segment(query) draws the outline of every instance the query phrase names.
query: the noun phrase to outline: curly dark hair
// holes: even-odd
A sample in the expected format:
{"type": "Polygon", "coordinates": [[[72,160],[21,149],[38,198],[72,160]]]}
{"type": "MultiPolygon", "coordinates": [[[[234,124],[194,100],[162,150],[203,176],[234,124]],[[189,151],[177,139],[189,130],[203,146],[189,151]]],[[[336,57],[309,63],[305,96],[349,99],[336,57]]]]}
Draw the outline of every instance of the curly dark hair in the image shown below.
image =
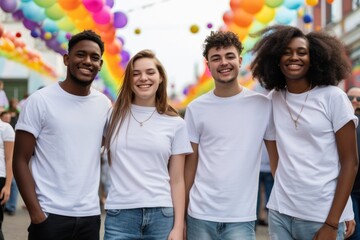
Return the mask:
{"type": "Polygon", "coordinates": [[[232,32],[228,31],[218,31],[216,32],[212,31],[209,36],[207,36],[204,42],[203,47],[203,55],[207,61],[208,59],[208,53],[210,49],[214,47],[217,48],[235,46],[239,54],[240,55],[243,49],[242,43],[240,41],[238,35],[232,32]]]}
{"type": "Polygon", "coordinates": [[[73,47],[80,41],[85,40],[89,40],[94,42],[98,44],[100,48],[101,52],[101,56],[104,52],[104,42],[102,41],[100,36],[93,31],[91,30],[85,30],[77,34],[73,35],[69,41],[68,48],[68,52],[70,52],[73,47]]]}
{"type": "Polygon", "coordinates": [[[325,32],[311,32],[306,34],[297,27],[281,25],[275,25],[266,28],[252,35],[253,36],[263,36],[255,45],[251,51],[255,57],[250,66],[253,77],[257,79],[263,87],[269,90],[273,89],[280,90],[286,87],[285,77],[278,66],[281,57],[283,53],[292,39],[297,37],[304,38],[308,43],[309,48],[310,66],[306,77],[312,86],[318,86],[337,85],[339,81],[347,77],[351,74],[351,63],[347,60],[345,47],[339,39],[325,32]]]}

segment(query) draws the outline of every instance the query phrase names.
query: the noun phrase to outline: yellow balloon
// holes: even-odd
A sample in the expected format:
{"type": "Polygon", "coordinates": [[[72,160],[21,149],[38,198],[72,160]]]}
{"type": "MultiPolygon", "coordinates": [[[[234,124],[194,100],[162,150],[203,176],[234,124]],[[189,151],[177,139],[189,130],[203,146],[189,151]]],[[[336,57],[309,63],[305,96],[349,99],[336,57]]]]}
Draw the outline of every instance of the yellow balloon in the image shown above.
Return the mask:
{"type": "Polygon", "coordinates": [[[52,35],[50,32],[46,32],[44,35],[44,38],[47,40],[51,39],[52,35]]]}
{"type": "Polygon", "coordinates": [[[140,34],[141,33],[141,29],[137,28],[134,30],[135,35],[136,34],[140,34]]]}
{"type": "Polygon", "coordinates": [[[194,24],[195,25],[191,25],[190,30],[190,32],[195,34],[196,33],[199,31],[199,27],[198,26],[194,24]]]}
{"type": "Polygon", "coordinates": [[[317,5],[318,4],[318,0],[306,0],[306,4],[309,6],[313,6],[312,7],[317,5]]]}
{"type": "Polygon", "coordinates": [[[275,15],[276,12],[274,8],[271,8],[265,5],[264,5],[260,12],[255,15],[255,19],[260,22],[264,24],[266,24],[270,22],[274,19],[275,15]]]}

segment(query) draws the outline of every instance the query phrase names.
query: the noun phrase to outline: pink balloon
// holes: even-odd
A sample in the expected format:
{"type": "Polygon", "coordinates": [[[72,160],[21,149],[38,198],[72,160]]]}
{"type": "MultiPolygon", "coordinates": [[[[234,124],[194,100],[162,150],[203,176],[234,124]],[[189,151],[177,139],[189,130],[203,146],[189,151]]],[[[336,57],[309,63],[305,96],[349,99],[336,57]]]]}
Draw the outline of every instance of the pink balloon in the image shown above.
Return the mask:
{"type": "Polygon", "coordinates": [[[102,0],[82,0],[83,4],[87,10],[91,12],[96,13],[102,10],[102,9],[104,5],[104,1],[102,0]]]}
{"type": "Polygon", "coordinates": [[[96,23],[99,24],[107,24],[111,22],[113,15],[112,16],[110,7],[106,6],[105,6],[100,10],[102,11],[93,14],[93,18],[96,23]]]}

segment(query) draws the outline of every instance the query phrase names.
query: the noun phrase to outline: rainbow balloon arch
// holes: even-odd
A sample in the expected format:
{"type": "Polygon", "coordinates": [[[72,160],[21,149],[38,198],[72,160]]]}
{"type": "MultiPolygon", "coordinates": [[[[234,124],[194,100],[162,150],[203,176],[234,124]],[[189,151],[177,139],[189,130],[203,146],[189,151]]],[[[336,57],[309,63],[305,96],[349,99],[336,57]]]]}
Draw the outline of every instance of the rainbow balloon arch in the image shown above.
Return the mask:
{"type": "MultiPolygon", "coordinates": [[[[123,73],[126,65],[131,55],[123,48],[124,43],[123,38],[116,35],[116,30],[125,26],[128,20],[126,14],[120,11],[113,12],[112,8],[115,0],[0,0],[0,8],[4,11],[11,14],[15,20],[22,22],[25,28],[29,30],[32,37],[42,39],[47,47],[60,54],[66,53],[68,42],[71,36],[85,29],[92,29],[100,35],[105,43],[104,64],[99,76],[104,82],[105,87],[104,92],[114,100],[122,83],[123,73]]],[[[230,10],[223,14],[224,25],[219,30],[229,30],[238,34],[244,46],[243,57],[243,71],[239,79],[242,84],[250,88],[255,84],[247,69],[251,59],[249,51],[258,40],[250,35],[271,24],[290,24],[300,18],[306,28],[312,24],[312,17],[308,12],[308,8],[318,5],[318,0],[229,0],[230,10]]],[[[31,51],[25,47],[23,42],[14,40],[9,33],[4,33],[2,39],[3,44],[0,43],[0,55],[16,61],[49,76],[56,77],[52,68],[41,61],[41,57],[38,53],[31,51]],[[28,53],[21,59],[23,52],[28,53]]],[[[206,65],[205,70],[196,83],[183,89],[184,98],[174,103],[177,108],[184,108],[190,101],[213,88],[213,82],[206,65]]],[[[192,26],[190,31],[195,34],[199,30],[192,26]]],[[[327,0],[328,5],[334,0],[327,0]]]]}

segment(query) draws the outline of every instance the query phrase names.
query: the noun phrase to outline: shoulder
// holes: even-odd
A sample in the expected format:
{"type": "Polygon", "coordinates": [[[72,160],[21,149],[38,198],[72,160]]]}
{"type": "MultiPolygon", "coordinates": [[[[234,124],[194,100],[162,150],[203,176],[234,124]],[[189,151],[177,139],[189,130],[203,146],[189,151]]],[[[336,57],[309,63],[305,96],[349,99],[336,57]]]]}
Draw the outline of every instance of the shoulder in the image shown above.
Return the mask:
{"type": "Polygon", "coordinates": [[[313,88],[315,94],[316,92],[316,96],[321,96],[333,98],[336,97],[347,97],[346,93],[340,88],[336,86],[319,86],[315,88],[313,88]]]}

